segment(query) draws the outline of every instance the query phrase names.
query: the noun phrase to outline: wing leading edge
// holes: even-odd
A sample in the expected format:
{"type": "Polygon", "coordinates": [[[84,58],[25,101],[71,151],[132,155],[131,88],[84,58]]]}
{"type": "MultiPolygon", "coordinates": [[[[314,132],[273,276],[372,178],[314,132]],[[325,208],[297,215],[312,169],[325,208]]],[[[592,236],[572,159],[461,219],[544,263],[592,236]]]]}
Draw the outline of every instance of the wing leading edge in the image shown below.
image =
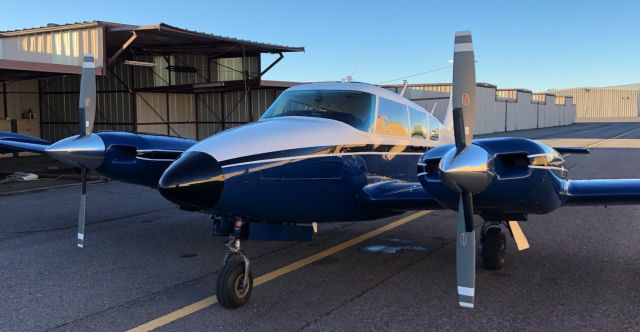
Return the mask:
{"type": "Polygon", "coordinates": [[[129,183],[147,186],[153,188],[157,187],[158,181],[165,169],[186,150],[197,141],[173,136],[163,135],[121,132],[101,132],[90,135],[91,142],[83,144],[83,139],[76,136],[64,139],[55,143],[27,136],[12,133],[0,132],[0,154],[19,152],[32,152],[50,156],[68,165],[75,167],[87,167],[105,177],[129,183]],[[92,160],[91,165],[85,162],[92,160]]]}
{"type": "Polygon", "coordinates": [[[566,182],[565,205],[627,205],[640,204],[640,179],[596,179],[592,180],[572,180],[566,182]]]}
{"type": "Polygon", "coordinates": [[[0,131],[0,154],[8,153],[21,152],[31,152],[43,154],[45,153],[45,150],[51,143],[48,141],[19,134],[0,131]]]}

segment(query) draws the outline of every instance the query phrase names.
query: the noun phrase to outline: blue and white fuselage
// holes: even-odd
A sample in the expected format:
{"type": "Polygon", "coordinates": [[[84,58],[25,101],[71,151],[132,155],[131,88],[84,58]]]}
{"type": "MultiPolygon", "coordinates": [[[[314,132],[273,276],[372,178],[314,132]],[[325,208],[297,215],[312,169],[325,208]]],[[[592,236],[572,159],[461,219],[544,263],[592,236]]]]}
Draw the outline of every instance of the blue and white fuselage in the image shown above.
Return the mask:
{"type": "Polygon", "coordinates": [[[285,90],[259,121],[219,133],[192,146],[167,170],[160,181],[160,191],[168,199],[186,208],[211,211],[217,214],[236,215],[255,220],[271,222],[307,222],[374,219],[382,216],[402,212],[376,208],[368,203],[366,187],[385,182],[410,182],[418,185],[416,166],[420,157],[430,148],[452,142],[452,133],[420,106],[390,91],[373,85],[358,83],[317,83],[298,86],[285,90]],[[193,190],[200,185],[203,190],[193,190]]]}

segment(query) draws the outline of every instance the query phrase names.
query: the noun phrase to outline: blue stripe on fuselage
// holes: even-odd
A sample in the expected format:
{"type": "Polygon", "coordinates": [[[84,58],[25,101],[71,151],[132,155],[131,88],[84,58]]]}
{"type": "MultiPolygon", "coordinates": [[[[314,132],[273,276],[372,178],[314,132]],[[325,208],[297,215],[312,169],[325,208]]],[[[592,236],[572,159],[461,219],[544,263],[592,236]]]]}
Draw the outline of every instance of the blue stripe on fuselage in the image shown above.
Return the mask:
{"type": "Polygon", "coordinates": [[[362,187],[373,182],[393,179],[397,180],[417,182],[416,166],[420,156],[419,152],[400,153],[364,151],[360,152],[330,153],[319,155],[302,155],[244,162],[224,166],[225,184],[221,199],[213,209],[219,214],[241,215],[251,219],[270,222],[309,222],[363,220],[370,220],[398,213],[375,209],[362,205],[362,187]]]}

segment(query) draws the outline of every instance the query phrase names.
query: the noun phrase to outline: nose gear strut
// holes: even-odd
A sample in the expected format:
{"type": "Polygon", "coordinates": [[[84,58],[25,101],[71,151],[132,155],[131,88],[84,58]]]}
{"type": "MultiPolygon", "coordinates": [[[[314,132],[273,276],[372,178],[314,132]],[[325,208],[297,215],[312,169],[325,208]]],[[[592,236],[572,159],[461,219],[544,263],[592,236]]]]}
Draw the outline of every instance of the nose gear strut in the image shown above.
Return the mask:
{"type": "Polygon", "coordinates": [[[220,271],[217,282],[217,298],[220,304],[226,308],[235,308],[244,305],[249,299],[252,292],[253,284],[253,277],[250,268],[250,261],[241,249],[241,244],[240,239],[247,224],[241,219],[236,219],[233,231],[230,235],[226,245],[228,249],[223,261],[223,269],[220,271]],[[238,255],[243,261],[237,259],[238,255]]]}

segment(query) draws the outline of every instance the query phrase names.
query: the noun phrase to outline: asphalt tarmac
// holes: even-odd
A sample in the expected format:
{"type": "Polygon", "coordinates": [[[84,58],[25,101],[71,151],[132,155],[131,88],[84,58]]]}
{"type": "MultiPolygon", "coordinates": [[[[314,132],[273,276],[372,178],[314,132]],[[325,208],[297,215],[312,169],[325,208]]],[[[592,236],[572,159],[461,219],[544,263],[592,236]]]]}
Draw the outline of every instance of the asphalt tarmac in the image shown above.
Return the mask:
{"type": "MultiPolygon", "coordinates": [[[[85,249],[74,246],[80,188],[75,186],[49,190],[0,195],[0,331],[69,330],[125,331],[152,322],[166,331],[213,330],[254,331],[411,330],[638,330],[640,315],[640,207],[567,207],[546,215],[534,215],[521,224],[532,248],[519,253],[509,238],[506,266],[498,272],[484,270],[478,260],[475,310],[458,308],[455,281],[455,213],[438,210],[416,218],[413,211],[401,216],[362,223],[320,224],[319,238],[311,242],[243,242],[255,275],[264,282],[255,288],[249,304],[232,311],[202,299],[211,299],[225,250],[221,238],[212,238],[208,216],[178,210],[153,190],[115,182],[88,185],[85,249]],[[404,218],[405,223],[370,238],[357,237],[404,218]],[[375,246],[386,246],[390,253],[374,253],[375,246]],[[351,246],[334,247],[354,239],[363,240],[351,246]]],[[[591,155],[572,155],[567,157],[571,178],[640,178],[640,151],[632,148],[615,148],[615,139],[602,148],[593,149],[591,155]]],[[[591,123],[510,134],[538,139],[590,139],[599,143],[611,138],[640,140],[640,123],[591,123]]]]}

